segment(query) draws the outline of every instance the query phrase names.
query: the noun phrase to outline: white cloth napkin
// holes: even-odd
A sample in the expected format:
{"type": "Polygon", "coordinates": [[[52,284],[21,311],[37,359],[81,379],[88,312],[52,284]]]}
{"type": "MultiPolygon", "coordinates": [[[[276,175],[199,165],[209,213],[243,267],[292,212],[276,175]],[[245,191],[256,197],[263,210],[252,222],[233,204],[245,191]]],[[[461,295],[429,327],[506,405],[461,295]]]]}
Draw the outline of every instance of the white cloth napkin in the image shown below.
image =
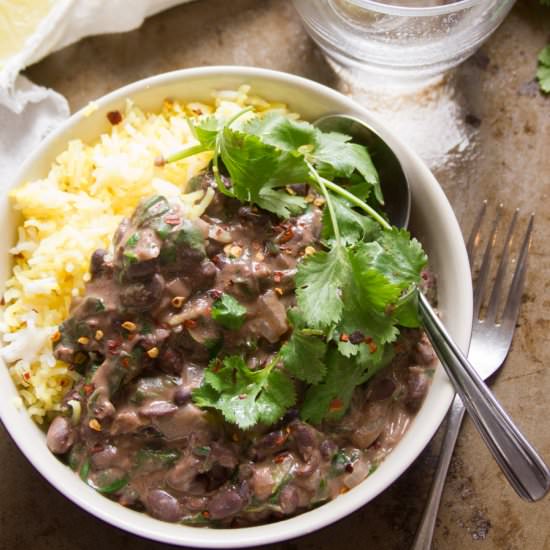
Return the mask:
{"type": "Polygon", "coordinates": [[[145,18],[176,5],[190,0],[58,0],[31,37],[27,40],[23,49],[0,67],[0,192],[6,189],[11,179],[15,177],[23,160],[49,131],[70,115],[69,107],[65,98],[55,91],[38,86],[19,74],[21,70],[51,53],[77,41],[85,36],[128,31],[139,27],[145,18]]]}

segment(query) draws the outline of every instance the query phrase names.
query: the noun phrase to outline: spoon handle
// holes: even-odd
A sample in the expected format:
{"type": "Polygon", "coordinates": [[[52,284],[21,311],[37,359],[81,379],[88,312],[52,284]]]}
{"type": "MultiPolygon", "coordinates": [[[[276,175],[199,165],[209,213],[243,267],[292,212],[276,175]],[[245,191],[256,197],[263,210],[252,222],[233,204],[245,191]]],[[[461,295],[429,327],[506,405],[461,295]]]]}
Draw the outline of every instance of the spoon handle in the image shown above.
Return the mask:
{"type": "Polygon", "coordinates": [[[423,294],[419,291],[419,309],[425,330],[439,358],[479,432],[508,480],[520,497],[533,502],[541,499],[550,490],[550,471],[542,459],[521,433],[500,405],[474,368],[454,343],[423,294]]]}

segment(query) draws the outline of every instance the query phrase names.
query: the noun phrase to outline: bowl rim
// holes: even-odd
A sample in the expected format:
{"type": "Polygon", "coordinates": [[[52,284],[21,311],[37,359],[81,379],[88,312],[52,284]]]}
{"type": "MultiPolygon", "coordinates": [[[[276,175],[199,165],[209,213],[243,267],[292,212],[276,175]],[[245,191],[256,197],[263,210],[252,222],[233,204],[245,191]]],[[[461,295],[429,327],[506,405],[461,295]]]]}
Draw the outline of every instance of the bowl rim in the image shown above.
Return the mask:
{"type": "MultiPolygon", "coordinates": [[[[435,434],[451,403],[455,392],[439,367],[435,377],[439,379],[439,405],[436,410],[430,412],[429,421],[421,437],[412,438],[413,425],[406,432],[408,455],[398,459],[395,452],[400,445],[384,459],[383,464],[388,473],[384,478],[372,476],[365,491],[364,482],[345,494],[317,508],[278,522],[243,528],[227,529],[206,529],[167,523],[125,508],[99,494],[82,483],[72,471],[46,450],[53,462],[37,447],[34,433],[27,437],[23,430],[18,429],[23,414],[32,422],[26,413],[20,410],[8,399],[0,399],[0,417],[6,429],[23,454],[50,484],[77,505],[103,521],[136,535],[161,542],[203,548],[241,548],[278,542],[308,534],[333,523],[357,510],[390,486],[413,462],[435,434]],[[78,481],[78,488],[67,479],[63,484],[61,467],[78,481]]],[[[440,220],[444,219],[457,247],[456,252],[464,302],[461,306],[466,324],[456,340],[463,351],[468,349],[471,328],[472,308],[470,271],[462,234],[453,211],[442,189],[422,160],[378,119],[351,99],[328,87],[300,76],[264,68],[223,65],[176,70],[142,79],[112,91],[92,102],[99,110],[148,89],[203,78],[239,78],[243,84],[255,79],[273,81],[289,88],[298,88],[330,103],[343,105],[348,112],[375,122],[375,127],[392,140],[392,144],[399,146],[401,158],[406,156],[420,173],[419,179],[427,180],[426,187],[433,199],[438,201],[441,207],[440,220]]],[[[30,155],[6,190],[13,188],[58,139],[77,126],[87,114],[87,107],[83,107],[51,133],[30,155]]],[[[0,358],[0,379],[12,381],[0,358]]]]}

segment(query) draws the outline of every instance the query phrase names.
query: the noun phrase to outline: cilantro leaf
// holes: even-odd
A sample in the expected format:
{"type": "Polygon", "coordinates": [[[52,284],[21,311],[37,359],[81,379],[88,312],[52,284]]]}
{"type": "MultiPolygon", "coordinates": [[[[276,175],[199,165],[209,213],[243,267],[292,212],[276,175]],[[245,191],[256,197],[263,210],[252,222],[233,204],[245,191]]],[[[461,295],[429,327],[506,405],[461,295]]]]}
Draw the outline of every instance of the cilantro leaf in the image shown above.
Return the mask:
{"type": "Polygon", "coordinates": [[[197,406],[219,410],[227,421],[236,424],[242,429],[247,429],[258,423],[273,424],[283,416],[287,409],[295,403],[296,399],[294,384],[286,374],[275,366],[277,358],[261,370],[254,371],[250,370],[242,358],[238,356],[225,357],[221,368],[218,360],[213,361],[209,366],[202,385],[193,391],[193,401],[197,406]]]}
{"type": "MultiPolygon", "coordinates": [[[[381,232],[380,225],[371,218],[361,214],[355,210],[345,199],[332,195],[331,197],[337,222],[340,229],[341,239],[343,244],[352,244],[362,240],[372,240],[378,236],[381,232]]],[[[321,237],[325,242],[334,243],[334,230],[331,218],[327,207],[323,212],[321,237]]]]}
{"type": "Polygon", "coordinates": [[[219,118],[214,115],[211,115],[200,119],[199,123],[193,124],[193,130],[195,135],[201,144],[207,149],[214,149],[216,146],[217,137],[219,132],[223,126],[223,122],[219,118]]]}
{"type": "Polygon", "coordinates": [[[242,201],[255,201],[261,188],[265,185],[277,168],[277,153],[276,149],[263,143],[260,139],[255,136],[232,130],[224,127],[220,147],[220,155],[231,177],[235,197],[242,201]]]}
{"type": "Polygon", "coordinates": [[[296,289],[297,303],[309,325],[313,327],[327,327],[338,322],[341,317],[344,306],[342,299],[342,289],[347,285],[350,274],[349,260],[347,250],[341,247],[336,247],[327,252],[318,252],[302,260],[297,269],[296,282],[296,289]]]}
{"type": "Polygon", "coordinates": [[[326,342],[322,340],[317,336],[304,334],[299,328],[295,328],[288,342],[283,345],[281,349],[281,356],[284,365],[287,370],[299,379],[315,385],[322,380],[326,372],[326,367],[324,362],[327,346],[326,342]]]}
{"type": "Polygon", "coordinates": [[[256,200],[256,202],[259,207],[274,213],[283,218],[287,218],[293,215],[297,215],[304,210],[307,204],[303,197],[290,195],[285,191],[280,191],[268,188],[261,190],[256,200]]]}
{"type": "Polygon", "coordinates": [[[228,294],[224,293],[219,299],[215,300],[212,306],[211,314],[212,318],[224,327],[233,330],[239,330],[244,323],[247,313],[247,309],[238,302],[235,298],[228,294]]]}
{"type": "Polygon", "coordinates": [[[427,257],[420,243],[415,239],[404,229],[393,228],[392,230],[384,231],[376,242],[362,244],[356,255],[357,259],[365,265],[369,265],[383,275],[402,290],[420,281],[420,272],[427,262],[427,257]]]}
{"type": "Polygon", "coordinates": [[[317,135],[318,145],[312,155],[321,175],[328,178],[341,177],[351,177],[355,170],[360,173],[366,182],[372,186],[377,200],[380,204],[384,204],[378,173],[365,146],[349,142],[351,138],[337,133],[323,133],[319,131],[317,135]]]}
{"type": "Polygon", "coordinates": [[[279,112],[267,113],[264,117],[257,117],[248,123],[244,130],[249,133],[259,136],[263,142],[270,144],[284,151],[298,151],[301,147],[306,146],[312,147],[315,143],[317,132],[316,128],[307,122],[294,120],[291,119],[279,112]]]}
{"type": "Polygon", "coordinates": [[[347,358],[338,353],[337,348],[331,348],[327,356],[327,375],[321,384],[312,386],[307,390],[301,410],[301,419],[315,423],[319,423],[325,419],[335,420],[340,418],[344,415],[348,408],[354,391],[357,386],[365,382],[368,372],[352,358],[347,358]]]}

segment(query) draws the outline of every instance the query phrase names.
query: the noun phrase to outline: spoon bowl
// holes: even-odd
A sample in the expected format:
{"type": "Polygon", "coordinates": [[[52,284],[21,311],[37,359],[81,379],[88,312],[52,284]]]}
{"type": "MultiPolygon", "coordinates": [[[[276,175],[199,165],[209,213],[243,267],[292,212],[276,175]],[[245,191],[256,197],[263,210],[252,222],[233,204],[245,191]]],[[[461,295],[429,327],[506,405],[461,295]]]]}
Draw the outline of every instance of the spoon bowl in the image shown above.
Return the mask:
{"type": "Polygon", "coordinates": [[[373,128],[359,119],[349,115],[338,114],[328,115],[320,118],[313,124],[324,132],[336,132],[352,136],[354,142],[366,146],[380,177],[382,192],[385,200],[384,211],[388,216],[390,223],[396,227],[407,228],[409,222],[411,206],[411,192],[407,178],[399,160],[395,153],[373,128]]]}

